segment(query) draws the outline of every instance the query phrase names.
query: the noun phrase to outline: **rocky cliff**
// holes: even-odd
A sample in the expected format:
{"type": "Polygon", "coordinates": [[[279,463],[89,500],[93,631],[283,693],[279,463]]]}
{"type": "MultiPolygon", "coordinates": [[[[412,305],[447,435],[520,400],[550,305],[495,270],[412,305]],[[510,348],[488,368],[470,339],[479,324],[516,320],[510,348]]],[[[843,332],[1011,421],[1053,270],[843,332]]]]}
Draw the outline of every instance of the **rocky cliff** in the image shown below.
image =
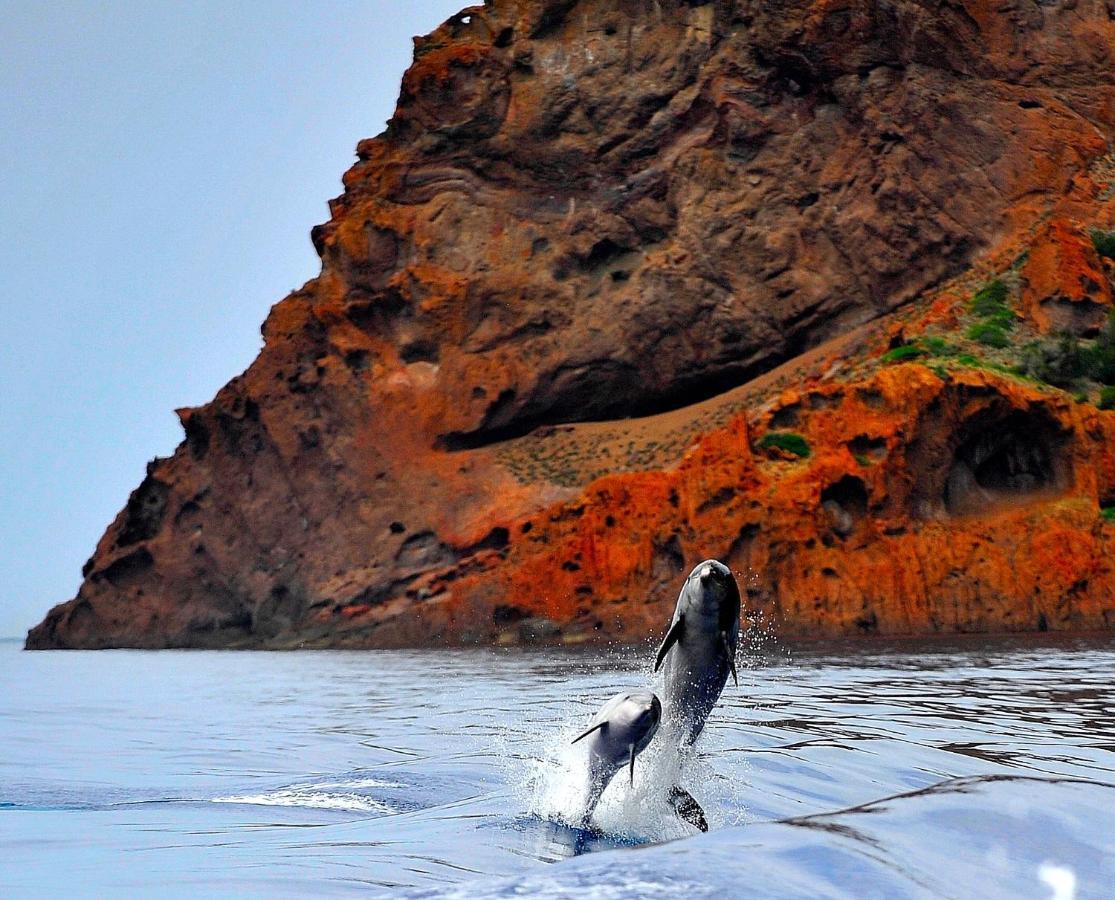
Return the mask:
{"type": "Polygon", "coordinates": [[[1115,417],[1109,370],[1115,206],[1115,2],[942,0],[488,0],[419,39],[388,130],[360,144],[328,222],[312,230],[322,273],[270,311],[259,358],[204,407],[179,410],[186,438],[170,458],[156,459],[85,567],[83,587],[28,634],[28,647],[349,646],[636,639],[662,630],[686,567],[709,555],[724,559],[747,584],[747,612],[793,635],[1115,627],[1115,417]]]}

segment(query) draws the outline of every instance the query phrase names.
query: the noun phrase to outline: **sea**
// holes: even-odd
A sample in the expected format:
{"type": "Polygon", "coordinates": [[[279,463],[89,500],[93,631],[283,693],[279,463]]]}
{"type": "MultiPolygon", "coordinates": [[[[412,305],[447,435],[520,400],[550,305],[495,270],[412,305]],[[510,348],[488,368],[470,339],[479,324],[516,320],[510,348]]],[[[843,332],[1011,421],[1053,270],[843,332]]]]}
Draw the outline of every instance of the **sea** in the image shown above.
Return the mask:
{"type": "Polygon", "coordinates": [[[691,760],[654,743],[608,787],[590,828],[576,828],[585,788],[584,744],[570,744],[602,703],[621,689],[651,686],[653,648],[253,652],[165,651],[25,652],[18,641],[0,642],[0,893],[1,897],[595,897],[1078,898],[1115,896],[1115,636],[1043,636],[834,643],[789,648],[765,636],[741,650],[738,687],[730,681],[691,760]],[[704,835],[674,816],[663,798],[675,778],[703,805],[711,828],[704,835]]]}

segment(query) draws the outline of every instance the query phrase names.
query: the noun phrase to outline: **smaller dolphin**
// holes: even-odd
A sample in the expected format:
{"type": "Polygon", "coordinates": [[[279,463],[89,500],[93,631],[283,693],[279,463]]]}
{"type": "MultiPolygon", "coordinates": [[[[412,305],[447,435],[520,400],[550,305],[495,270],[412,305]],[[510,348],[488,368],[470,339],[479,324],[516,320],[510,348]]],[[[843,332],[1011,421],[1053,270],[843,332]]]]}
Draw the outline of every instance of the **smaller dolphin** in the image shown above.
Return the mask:
{"type": "Polygon", "coordinates": [[[692,745],[698,738],[723,689],[729,673],[738,685],[735,657],[739,637],[741,600],[738,587],[730,569],[716,560],[705,560],[692,570],[681,590],[670,627],[658,651],[654,668],[656,673],[665,661],[664,690],[666,719],[668,726],[679,731],[678,738],[682,746],[692,745]]]}
{"type": "Polygon", "coordinates": [[[648,746],[657,731],[662,716],[662,706],[657,696],[649,690],[637,690],[618,694],[608,701],[595,716],[590,727],[574,739],[572,744],[588,738],[589,768],[589,788],[587,805],[581,820],[582,827],[588,823],[604,791],[616,773],[627,764],[630,781],[633,785],[635,757],[648,746]]]}

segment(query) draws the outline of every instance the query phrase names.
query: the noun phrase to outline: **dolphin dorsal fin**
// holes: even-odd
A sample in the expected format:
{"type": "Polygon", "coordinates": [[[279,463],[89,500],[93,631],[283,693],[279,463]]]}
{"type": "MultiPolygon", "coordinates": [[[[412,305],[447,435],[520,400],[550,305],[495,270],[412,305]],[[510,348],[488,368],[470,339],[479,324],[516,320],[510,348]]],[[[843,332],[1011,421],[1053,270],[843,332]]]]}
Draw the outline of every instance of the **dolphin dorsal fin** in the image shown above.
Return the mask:
{"type": "Polygon", "coordinates": [[[720,636],[723,647],[726,654],[730,669],[733,679],[734,685],[738,687],[738,680],[735,661],[735,656],[725,631],[721,631],[720,636]]]}
{"type": "Polygon", "coordinates": [[[570,742],[574,744],[598,730],[602,730],[606,728],[608,723],[606,721],[595,724],[588,729],[570,742]]]}
{"type": "Polygon", "coordinates": [[[654,668],[654,673],[658,671],[665,656],[672,647],[682,636],[684,629],[684,615],[680,615],[671,627],[658,651],[654,668]]]}

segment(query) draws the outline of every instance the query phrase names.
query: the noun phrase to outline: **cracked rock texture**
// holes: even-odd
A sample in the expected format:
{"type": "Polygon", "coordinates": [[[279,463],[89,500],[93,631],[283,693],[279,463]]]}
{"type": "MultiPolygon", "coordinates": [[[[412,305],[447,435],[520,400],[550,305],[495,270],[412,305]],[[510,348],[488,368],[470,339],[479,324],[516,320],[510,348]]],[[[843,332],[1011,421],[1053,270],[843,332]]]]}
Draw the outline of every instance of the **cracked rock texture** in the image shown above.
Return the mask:
{"type": "Polygon", "coordinates": [[[349,646],[638,639],[662,630],[686,568],[709,555],[725,559],[748,585],[748,614],[793,635],[1115,627],[1114,527],[1096,513],[1114,500],[1113,415],[1000,371],[880,365],[880,336],[963,318],[962,292],[979,279],[1010,268],[1027,328],[1094,333],[1111,307],[1111,264],[1095,255],[1086,228],[1112,226],[1115,114],[1115,7],[1110,0],[1019,2],[872,0],[494,0],[465,10],[416,43],[394,115],[383,135],[362,141],[327,222],[312,229],[322,273],[271,309],[259,358],[204,407],[179,410],[186,438],[170,458],[156,459],[84,569],[81,590],[29,633],[28,647],[349,646]],[[806,459],[762,438],[789,428],[809,443],[806,459]]]}

